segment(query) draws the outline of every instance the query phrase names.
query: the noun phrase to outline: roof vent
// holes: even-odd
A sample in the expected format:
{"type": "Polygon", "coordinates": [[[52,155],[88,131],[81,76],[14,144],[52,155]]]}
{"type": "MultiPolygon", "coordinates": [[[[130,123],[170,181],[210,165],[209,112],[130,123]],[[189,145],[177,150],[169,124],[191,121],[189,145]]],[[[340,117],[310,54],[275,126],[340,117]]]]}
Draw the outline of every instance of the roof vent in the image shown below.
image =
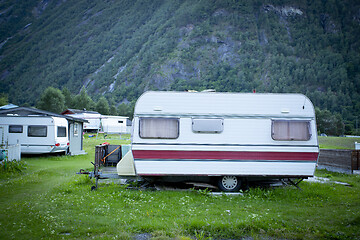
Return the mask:
{"type": "Polygon", "coordinates": [[[207,89],[205,90],[201,91],[203,92],[216,92],[216,90],[214,89],[207,89]]]}
{"type": "Polygon", "coordinates": [[[158,106],[156,106],[152,109],[155,111],[162,111],[162,107],[158,106]]]}

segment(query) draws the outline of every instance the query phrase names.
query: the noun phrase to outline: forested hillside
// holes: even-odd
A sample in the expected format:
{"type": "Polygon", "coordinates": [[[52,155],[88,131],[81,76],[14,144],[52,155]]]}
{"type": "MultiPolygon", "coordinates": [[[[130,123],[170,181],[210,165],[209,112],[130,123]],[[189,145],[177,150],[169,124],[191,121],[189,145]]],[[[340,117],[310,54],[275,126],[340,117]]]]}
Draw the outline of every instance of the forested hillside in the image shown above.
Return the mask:
{"type": "Polygon", "coordinates": [[[39,101],[41,93],[50,86],[63,90],[64,86],[73,94],[78,94],[84,86],[88,95],[96,101],[103,95],[113,106],[123,103],[132,105],[145,90],[182,90],[189,89],[200,90],[212,88],[217,91],[248,92],[295,92],[306,94],[321,111],[327,110],[330,115],[339,113],[345,121],[347,132],[353,132],[360,109],[360,1],[323,0],[307,1],[295,1],[197,0],[145,0],[101,1],[79,0],[75,1],[49,0],[7,1],[0,1],[0,93],[7,93],[10,102],[21,105],[25,104],[34,105],[39,101]]]}

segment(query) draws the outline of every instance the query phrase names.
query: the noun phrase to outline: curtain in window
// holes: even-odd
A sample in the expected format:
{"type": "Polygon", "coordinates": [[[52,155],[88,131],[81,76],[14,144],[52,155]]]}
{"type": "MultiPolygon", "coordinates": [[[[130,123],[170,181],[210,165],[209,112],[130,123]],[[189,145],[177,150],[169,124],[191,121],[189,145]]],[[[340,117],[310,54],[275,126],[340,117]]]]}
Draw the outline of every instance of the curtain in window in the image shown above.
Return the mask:
{"type": "Polygon", "coordinates": [[[289,136],[288,127],[288,121],[273,121],[273,131],[272,135],[274,140],[288,140],[289,136]]]}
{"type": "Polygon", "coordinates": [[[310,138],[308,124],[309,126],[309,122],[297,121],[292,121],[294,122],[289,122],[289,138],[295,140],[309,140],[310,138]]]}
{"type": "Polygon", "coordinates": [[[272,136],[274,140],[291,140],[306,141],[310,139],[311,135],[310,136],[309,126],[310,122],[308,121],[293,121],[279,120],[275,120],[271,123],[273,124],[272,132],[272,136]]]}
{"type": "Polygon", "coordinates": [[[73,134],[74,136],[78,136],[78,123],[74,123],[74,129],[73,134]]]}
{"type": "Polygon", "coordinates": [[[140,137],[145,138],[155,138],[174,139],[178,137],[179,136],[178,127],[179,123],[178,119],[156,118],[141,118],[140,121],[140,137]]]}

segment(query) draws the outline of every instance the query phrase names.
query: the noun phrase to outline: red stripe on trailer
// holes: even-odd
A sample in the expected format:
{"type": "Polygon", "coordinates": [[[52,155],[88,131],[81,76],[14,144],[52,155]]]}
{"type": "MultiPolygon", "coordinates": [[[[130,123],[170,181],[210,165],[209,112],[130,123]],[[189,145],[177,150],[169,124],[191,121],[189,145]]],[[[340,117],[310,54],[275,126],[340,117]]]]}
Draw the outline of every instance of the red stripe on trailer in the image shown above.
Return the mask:
{"type": "Polygon", "coordinates": [[[277,160],[300,161],[316,161],[318,157],[319,152],[256,152],[234,151],[184,151],[162,150],[133,150],[134,159],[187,159],[200,160],[204,159],[213,160],[277,160]]]}

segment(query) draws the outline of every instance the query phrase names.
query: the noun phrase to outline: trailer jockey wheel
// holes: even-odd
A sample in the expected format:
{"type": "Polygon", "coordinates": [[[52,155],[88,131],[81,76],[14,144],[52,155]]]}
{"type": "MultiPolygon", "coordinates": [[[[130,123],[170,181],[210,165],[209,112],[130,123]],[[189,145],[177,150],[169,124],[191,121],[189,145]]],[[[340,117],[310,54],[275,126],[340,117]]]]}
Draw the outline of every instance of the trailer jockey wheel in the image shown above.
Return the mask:
{"type": "Polygon", "coordinates": [[[223,176],[218,179],[218,186],[221,191],[230,192],[234,192],[239,191],[239,190],[241,186],[241,181],[238,177],[234,176],[223,176]]]}

